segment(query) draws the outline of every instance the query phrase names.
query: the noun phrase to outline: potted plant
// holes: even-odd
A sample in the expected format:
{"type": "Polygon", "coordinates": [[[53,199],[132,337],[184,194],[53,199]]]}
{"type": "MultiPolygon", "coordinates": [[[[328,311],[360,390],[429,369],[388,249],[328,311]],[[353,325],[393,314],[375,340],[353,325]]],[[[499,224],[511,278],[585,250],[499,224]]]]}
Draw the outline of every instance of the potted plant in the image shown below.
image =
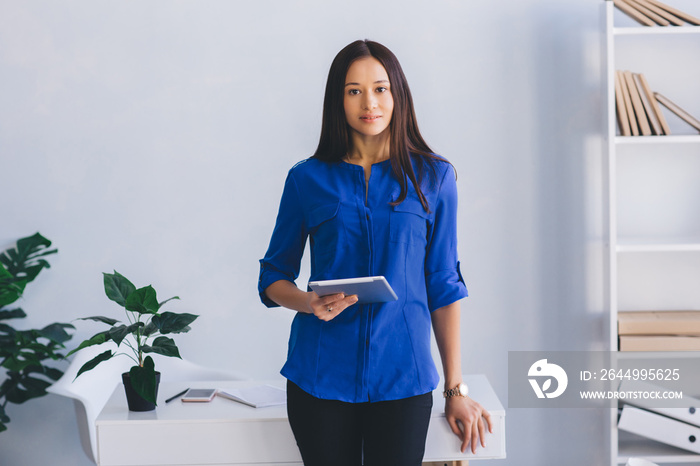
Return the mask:
{"type": "Polygon", "coordinates": [[[173,339],[164,335],[189,332],[191,323],[199,316],[187,313],[160,312],[164,304],[179,297],[175,296],[159,303],[155,289],[150,285],[138,289],[125,277],[114,270],[114,274],[104,273],[104,287],[107,297],[124,308],[126,313],[126,323],[109,317],[99,316],[86,317],[78,320],[91,320],[109,325],[109,329],[98,333],[83,342],[67,355],[70,355],[83,348],[112,341],[117,346],[117,350],[123,347],[127,348],[126,352],[105,351],[83,365],[79,370],[75,378],[93,369],[101,363],[119,355],[125,355],[131,358],[135,364],[130,370],[122,375],[130,411],[149,411],[155,409],[160,374],[156,372],[153,359],[148,353],[155,353],[170,357],[181,357],[173,339]]]}
{"type": "Polygon", "coordinates": [[[0,385],[0,432],[5,431],[10,420],[6,412],[7,403],[20,404],[47,394],[46,389],[64,373],[57,368],[46,364],[47,361],[64,359],[60,351],[65,347],[64,343],[72,337],[66,330],[74,328],[71,324],[61,323],[53,323],[41,329],[20,330],[13,327],[9,321],[26,318],[27,314],[15,304],[23,295],[26,285],[34,280],[44,268],[51,268],[45,257],[55,253],[57,249],[50,249],[51,241],[37,233],[31,236],[19,239],[15,248],[9,248],[0,254],[0,365],[6,376],[0,385]]]}

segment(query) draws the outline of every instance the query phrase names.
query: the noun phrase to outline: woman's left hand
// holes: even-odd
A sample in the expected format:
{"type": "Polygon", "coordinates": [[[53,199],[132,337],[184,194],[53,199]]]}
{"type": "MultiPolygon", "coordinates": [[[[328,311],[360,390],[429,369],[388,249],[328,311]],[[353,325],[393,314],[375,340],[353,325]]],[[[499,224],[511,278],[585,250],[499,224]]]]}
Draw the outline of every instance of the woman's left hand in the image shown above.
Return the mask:
{"type": "Polygon", "coordinates": [[[485,428],[484,419],[488,425],[488,432],[492,433],[492,426],[490,414],[479,403],[468,397],[455,396],[446,399],[445,410],[446,418],[452,430],[462,440],[461,453],[465,452],[470,441],[472,453],[476,453],[477,444],[480,442],[483,448],[485,445],[485,428]]]}

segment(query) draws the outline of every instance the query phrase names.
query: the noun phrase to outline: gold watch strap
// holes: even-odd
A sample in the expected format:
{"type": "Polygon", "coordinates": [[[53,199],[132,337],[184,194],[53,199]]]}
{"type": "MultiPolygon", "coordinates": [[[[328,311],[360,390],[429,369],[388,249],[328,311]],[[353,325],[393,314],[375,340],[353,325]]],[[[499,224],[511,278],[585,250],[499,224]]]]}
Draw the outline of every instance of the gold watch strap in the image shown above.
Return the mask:
{"type": "Polygon", "coordinates": [[[460,391],[459,389],[461,384],[453,388],[447,390],[443,392],[443,396],[446,398],[454,397],[456,396],[460,396],[460,391]]]}

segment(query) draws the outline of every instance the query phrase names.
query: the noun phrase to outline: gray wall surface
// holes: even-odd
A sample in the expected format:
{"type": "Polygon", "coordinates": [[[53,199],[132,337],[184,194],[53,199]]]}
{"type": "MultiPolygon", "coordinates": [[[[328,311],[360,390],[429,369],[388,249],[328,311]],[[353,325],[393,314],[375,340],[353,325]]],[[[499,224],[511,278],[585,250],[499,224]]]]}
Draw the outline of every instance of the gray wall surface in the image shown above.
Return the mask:
{"type": "MultiPolygon", "coordinates": [[[[458,173],[460,257],[470,296],[462,302],[463,371],[486,374],[507,408],[507,351],[604,349],[601,180],[603,115],[601,2],[592,0],[414,1],[355,2],[301,1],[0,1],[0,173],[4,193],[0,202],[0,250],[13,245],[17,238],[41,231],[60,251],[49,259],[53,266],[29,286],[22,304],[31,327],[97,314],[116,315],[119,309],[104,297],[101,273],[116,269],[139,286],[153,284],[161,297],[180,296],[170,310],[201,314],[190,333],[175,337],[183,356],[197,363],[242,372],[256,378],[275,378],[284,361],[292,312],[264,307],[257,296],[258,261],[267,249],[286,172],[294,163],[312,154],[318,141],[324,84],[331,60],[341,48],[358,37],[384,42],[399,58],[412,89],[421,131],[432,148],[453,162],[458,173]]],[[[495,463],[521,466],[602,464],[605,458],[607,413],[585,410],[507,409],[507,459],[495,463]]],[[[9,431],[0,434],[0,465],[78,466],[91,464],[81,450],[71,401],[51,395],[23,406],[11,406],[9,431]]],[[[76,321],[78,329],[70,347],[102,328],[76,321]]]]}

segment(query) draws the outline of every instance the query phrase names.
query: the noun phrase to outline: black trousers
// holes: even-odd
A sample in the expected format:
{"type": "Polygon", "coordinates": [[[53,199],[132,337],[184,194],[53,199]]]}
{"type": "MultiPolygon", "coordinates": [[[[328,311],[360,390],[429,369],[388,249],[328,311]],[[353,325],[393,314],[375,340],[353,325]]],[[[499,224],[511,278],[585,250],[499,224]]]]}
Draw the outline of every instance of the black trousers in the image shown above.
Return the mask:
{"type": "Polygon", "coordinates": [[[432,406],[432,393],[393,401],[354,403],[320,399],[308,394],[292,382],[287,381],[287,406],[289,421],[305,466],[420,466],[423,458],[426,437],[432,406]]]}

